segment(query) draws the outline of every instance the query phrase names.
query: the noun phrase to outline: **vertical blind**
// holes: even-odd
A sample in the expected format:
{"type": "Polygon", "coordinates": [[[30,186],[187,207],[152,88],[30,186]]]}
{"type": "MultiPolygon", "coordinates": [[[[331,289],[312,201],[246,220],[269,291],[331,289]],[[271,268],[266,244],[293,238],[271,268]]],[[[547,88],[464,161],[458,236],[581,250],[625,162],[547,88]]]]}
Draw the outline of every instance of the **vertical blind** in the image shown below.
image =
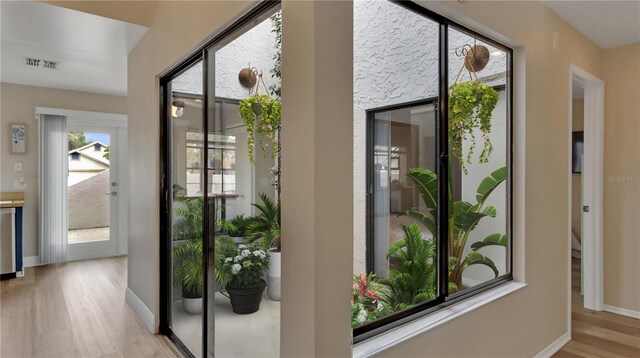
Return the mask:
{"type": "Polygon", "coordinates": [[[67,177],[68,164],[67,155],[68,150],[67,127],[67,118],[63,116],[41,114],[39,118],[39,180],[40,198],[39,215],[40,221],[39,258],[41,264],[64,262],[67,258],[67,177]]]}

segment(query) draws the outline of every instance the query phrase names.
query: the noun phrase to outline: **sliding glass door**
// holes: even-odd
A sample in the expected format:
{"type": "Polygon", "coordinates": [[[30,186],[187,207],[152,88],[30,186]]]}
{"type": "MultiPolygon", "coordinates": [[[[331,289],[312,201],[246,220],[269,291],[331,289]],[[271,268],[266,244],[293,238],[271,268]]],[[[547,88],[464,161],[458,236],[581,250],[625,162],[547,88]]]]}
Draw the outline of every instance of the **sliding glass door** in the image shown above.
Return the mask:
{"type": "Polygon", "coordinates": [[[162,119],[163,139],[161,231],[162,248],[161,287],[162,293],[161,332],[170,336],[187,355],[199,357],[279,357],[280,309],[279,295],[274,294],[275,283],[265,289],[268,272],[276,254],[269,251],[279,227],[279,214],[268,216],[259,207],[275,209],[278,205],[275,174],[278,170],[279,90],[279,14],[277,3],[265,2],[259,4],[248,14],[218,36],[161,80],[163,111],[162,119]],[[271,128],[261,127],[258,122],[267,117],[273,120],[271,128]],[[246,292],[255,290],[249,303],[246,292]]]}

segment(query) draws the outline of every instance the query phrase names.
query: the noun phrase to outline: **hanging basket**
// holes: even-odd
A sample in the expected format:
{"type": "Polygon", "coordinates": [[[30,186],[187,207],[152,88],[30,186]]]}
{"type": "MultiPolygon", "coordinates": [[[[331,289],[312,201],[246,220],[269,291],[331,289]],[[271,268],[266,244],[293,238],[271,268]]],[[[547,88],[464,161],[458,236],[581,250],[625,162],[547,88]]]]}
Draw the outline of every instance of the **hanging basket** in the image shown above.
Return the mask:
{"type": "Polygon", "coordinates": [[[449,143],[453,157],[457,158],[464,173],[468,174],[467,164],[471,164],[476,145],[475,131],[480,130],[482,139],[482,149],[478,157],[479,163],[487,163],[493,148],[490,138],[492,113],[497,104],[498,94],[492,87],[481,82],[476,73],[486,67],[490,57],[488,49],[482,45],[465,45],[455,50],[457,55],[464,58],[463,63],[449,92],[448,108],[449,112],[449,143]],[[457,82],[465,68],[469,75],[469,81],[457,82]],[[466,141],[467,144],[467,153],[463,153],[463,145],[466,141]]]}
{"type": "Polygon", "coordinates": [[[478,72],[485,68],[489,61],[490,57],[489,50],[485,46],[481,45],[475,45],[468,50],[464,60],[464,65],[467,70],[473,72],[478,72]]]}
{"type": "Polygon", "coordinates": [[[252,71],[256,76],[255,91],[247,98],[240,101],[239,106],[240,115],[246,127],[247,135],[247,145],[249,160],[251,164],[255,164],[255,159],[254,148],[257,135],[260,148],[264,156],[270,153],[271,158],[275,159],[278,155],[279,151],[279,142],[277,132],[280,127],[281,115],[281,106],[279,102],[267,94],[259,94],[259,90],[261,83],[267,93],[268,93],[262,74],[254,69],[252,71]]]}

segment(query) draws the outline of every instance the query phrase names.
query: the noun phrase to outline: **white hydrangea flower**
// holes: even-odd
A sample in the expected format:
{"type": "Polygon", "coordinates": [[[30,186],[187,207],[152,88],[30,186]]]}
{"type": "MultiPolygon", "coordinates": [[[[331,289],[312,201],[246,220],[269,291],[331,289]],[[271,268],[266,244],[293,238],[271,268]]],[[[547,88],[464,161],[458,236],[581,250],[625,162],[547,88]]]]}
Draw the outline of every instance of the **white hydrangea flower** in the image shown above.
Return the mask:
{"type": "Polygon", "coordinates": [[[239,273],[241,271],[242,267],[240,264],[234,264],[231,269],[233,275],[235,275],[239,273]]]}
{"type": "Polygon", "coordinates": [[[241,260],[242,260],[243,257],[241,256],[235,256],[234,260],[232,260],[236,263],[237,263],[241,260]]]}
{"type": "Polygon", "coordinates": [[[247,246],[243,244],[239,244],[241,245],[238,245],[238,248],[243,249],[245,249],[247,246]]]}
{"type": "Polygon", "coordinates": [[[242,258],[246,258],[247,257],[251,254],[250,250],[246,249],[241,252],[241,254],[242,258]]]}
{"type": "Polygon", "coordinates": [[[367,314],[366,310],[362,309],[361,308],[356,318],[357,323],[359,324],[363,324],[366,322],[367,318],[367,314]]]}
{"type": "Polygon", "coordinates": [[[229,257],[224,260],[229,263],[233,261],[233,258],[229,257]]]}

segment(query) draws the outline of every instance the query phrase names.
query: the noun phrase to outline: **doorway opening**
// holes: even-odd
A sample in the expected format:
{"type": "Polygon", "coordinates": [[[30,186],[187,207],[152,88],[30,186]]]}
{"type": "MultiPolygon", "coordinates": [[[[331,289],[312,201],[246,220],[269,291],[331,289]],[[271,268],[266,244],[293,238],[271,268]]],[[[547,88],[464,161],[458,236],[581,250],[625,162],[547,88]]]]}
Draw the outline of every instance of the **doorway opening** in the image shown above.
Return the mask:
{"type": "Polygon", "coordinates": [[[572,304],[580,304],[589,310],[600,311],[604,310],[603,251],[603,139],[604,117],[604,82],[576,66],[571,65],[569,80],[569,168],[569,187],[572,192],[569,196],[568,241],[570,257],[568,261],[568,327],[571,327],[572,304]]]}
{"type": "Polygon", "coordinates": [[[68,260],[75,260],[117,255],[118,247],[117,239],[118,227],[118,164],[117,148],[111,144],[117,142],[117,134],[115,129],[111,128],[90,127],[81,125],[68,125],[68,142],[67,210],[68,230],[67,240],[68,248],[68,260]]]}

